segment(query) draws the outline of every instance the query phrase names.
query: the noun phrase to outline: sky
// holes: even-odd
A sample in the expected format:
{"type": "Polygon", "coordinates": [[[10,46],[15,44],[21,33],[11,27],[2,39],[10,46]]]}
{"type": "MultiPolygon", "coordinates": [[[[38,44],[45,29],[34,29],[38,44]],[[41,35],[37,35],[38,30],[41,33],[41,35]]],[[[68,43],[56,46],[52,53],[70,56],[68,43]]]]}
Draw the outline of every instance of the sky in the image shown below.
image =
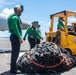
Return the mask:
{"type": "MultiPolygon", "coordinates": [[[[12,12],[13,14],[13,7],[20,4],[24,6],[24,10],[21,16],[21,19],[26,22],[30,23],[34,21],[39,21],[39,24],[42,26],[40,27],[42,34],[42,36],[45,37],[45,32],[48,32],[49,31],[50,21],[50,15],[51,15],[58,12],[65,10],[76,11],[76,0],[0,0],[0,16],[6,17],[7,18],[12,12]]],[[[0,37],[9,37],[10,33],[9,35],[8,29],[7,31],[0,31],[0,37]]],[[[74,19],[70,18],[69,20],[69,24],[71,21],[76,21],[76,19],[74,19]]],[[[24,37],[25,30],[23,30],[23,35],[24,37]]],[[[55,25],[57,23],[56,21],[55,25]]]]}

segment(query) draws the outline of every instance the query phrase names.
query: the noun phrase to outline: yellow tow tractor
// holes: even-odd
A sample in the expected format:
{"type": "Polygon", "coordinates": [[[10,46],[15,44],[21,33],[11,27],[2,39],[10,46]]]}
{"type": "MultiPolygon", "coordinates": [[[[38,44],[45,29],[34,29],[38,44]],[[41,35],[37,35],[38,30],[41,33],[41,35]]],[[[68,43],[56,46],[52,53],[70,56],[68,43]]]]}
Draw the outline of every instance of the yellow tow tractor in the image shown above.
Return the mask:
{"type": "MultiPolygon", "coordinates": [[[[50,25],[49,32],[46,32],[46,41],[51,42],[55,42],[56,39],[59,41],[56,43],[59,47],[64,48],[68,51],[68,53],[72,54],[70,55],[75,55],[76,53],[76,36],[75,27],[74,26],[76,26],[76,21],[75,23],[71,23],[74,25],[70,25],[70,29],[71,28],[73,27],[74,28],[74,32],[73,29],[72,30],[71,32],[69,28],[68,22],[68,18],[74,16],[72,17],[76,18],[76,12],[73,12],[65,10],[51,15],[50,16],[50,20],[51,18],[50,25]],[[62,17],[64,18],[64,21],[65,29],[60,31],[54,31],[54,20],[57,16],[57,18],[62,17]],[[59,32],[58,39],[56,37],[59,32]]],[[[57,26],[57,25],[56,24],[56,26],[57,26]]]]}

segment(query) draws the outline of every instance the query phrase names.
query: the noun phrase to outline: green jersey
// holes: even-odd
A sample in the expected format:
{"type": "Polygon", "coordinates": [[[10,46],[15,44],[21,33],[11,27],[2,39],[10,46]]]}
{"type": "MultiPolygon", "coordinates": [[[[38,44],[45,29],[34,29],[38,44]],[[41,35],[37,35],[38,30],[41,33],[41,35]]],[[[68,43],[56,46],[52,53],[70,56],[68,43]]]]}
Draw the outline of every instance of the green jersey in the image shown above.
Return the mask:
{"type": "Polygon", "coordinates": [[[59,30],[62,26],[64,29],[64,23],[63,22],[59,22],[57,25],[57,26],[59,30]]]}
{"type": "Polygon", "coordinates": [[[41,32],[38,28],[36,31],[36,37],[37,39],[41,39],[42,38],[41,33],[41,32]]]}
{"type": "Polygon", "coordinates": [[[17,14],[13,14],[9,16],[8,21],[8,25],[9,31],[11,34],[15,34],[19,39],[22,38],[22,34],[21,25],[22,23],[19,17],[20,16],[15,15],[17,14]]]}
{"type": "Polygon", "coordinates": [[[36,28],[34,28],[31,26],[29,26],[26,30],[26,32],[24,36],[25,39],[28,34],[28,38],[36,38],[36,28]]]}

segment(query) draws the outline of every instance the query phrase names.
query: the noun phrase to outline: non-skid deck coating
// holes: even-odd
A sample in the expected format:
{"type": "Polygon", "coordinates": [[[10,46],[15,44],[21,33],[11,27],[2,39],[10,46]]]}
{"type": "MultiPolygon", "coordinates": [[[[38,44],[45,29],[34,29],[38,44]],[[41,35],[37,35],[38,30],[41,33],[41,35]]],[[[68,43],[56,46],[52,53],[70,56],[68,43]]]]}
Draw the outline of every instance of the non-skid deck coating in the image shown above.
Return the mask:
{"type": "MultiPolygon", "coordinates": [[[[47,74],[28,74],[24,73],[18,74],[12,74],[9,72],[10,68],[10,62],[11,52],[11,48],[9,39],[0,39],[0,50],[4,50],[2,49],[7,50],[5,54],[5,50],[3,53],[1,51],[0,56],[0,75],[47,75],[47,74]],[[9,52],[8,50],[9,47],[9,52]],[[2,44],[1,45],[1,43],[2,43],[2,44]]],[[[76,75],[76,67],[75,67],[71,69],[70,70],[63,73],[51,74],[48,75],[75,75],[76,75]]],[[[29,50],[29,45],[27,39],[21,46],[21,51],[24,50],[23,51],[29,50]]],[[[20,53],[19,57],[20,56],[22,55],[26,52],[20,52],[20,53]]]]}

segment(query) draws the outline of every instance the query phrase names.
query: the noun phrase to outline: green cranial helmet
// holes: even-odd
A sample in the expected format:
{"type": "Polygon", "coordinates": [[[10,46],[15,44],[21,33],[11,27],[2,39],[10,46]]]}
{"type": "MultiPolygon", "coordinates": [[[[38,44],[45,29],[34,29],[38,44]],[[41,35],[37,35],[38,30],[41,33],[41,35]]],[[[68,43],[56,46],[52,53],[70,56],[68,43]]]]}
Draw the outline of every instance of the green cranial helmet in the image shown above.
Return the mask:
{"type": "Polygon", "coordinates": [[[33,26],[37,27],[38,25],[38,21],[33,21],[32,24],[33,26]]]}
{"type": "Polygon", "coordinates": [[[38,21],[33,21],[32,24],[37,24],[38,26],[38,21]]]}

